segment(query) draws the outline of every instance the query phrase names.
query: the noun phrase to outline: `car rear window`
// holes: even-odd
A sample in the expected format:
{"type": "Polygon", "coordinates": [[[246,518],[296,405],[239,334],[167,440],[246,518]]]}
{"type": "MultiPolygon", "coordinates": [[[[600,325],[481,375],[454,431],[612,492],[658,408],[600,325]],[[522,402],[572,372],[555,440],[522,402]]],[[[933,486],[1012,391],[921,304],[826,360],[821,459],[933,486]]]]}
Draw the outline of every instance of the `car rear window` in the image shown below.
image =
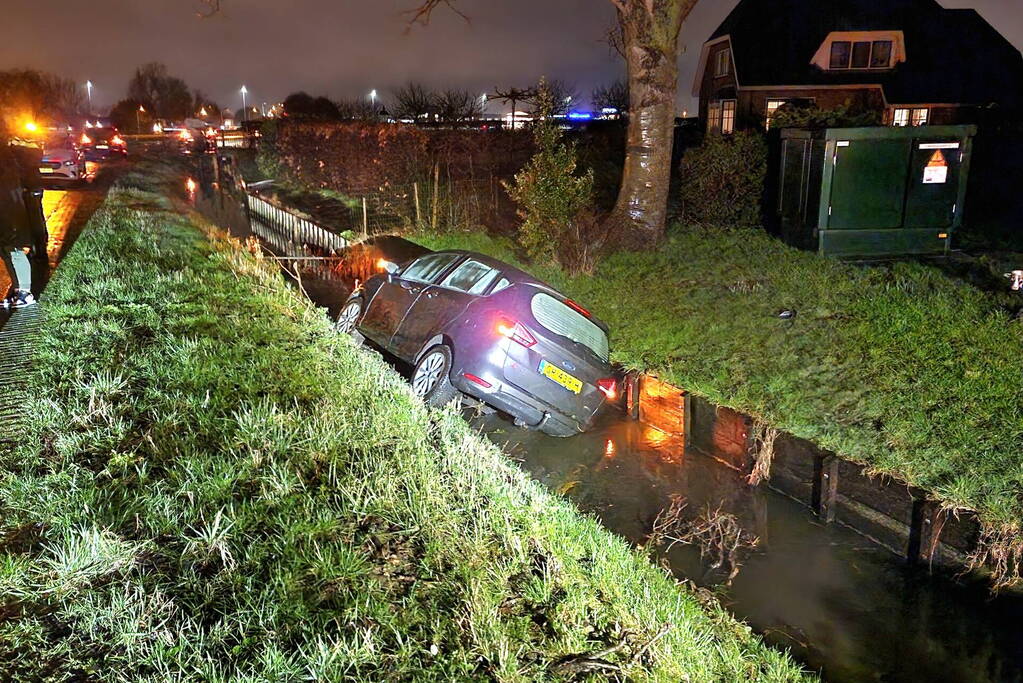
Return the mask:
{"type": "Polygon", "coordinates": [[[419,282],[434,282],[445,269],[458,258],[458,254],[431,254],[415,261],[407,267],[401,275],[403,279],[419,282]]]}
{"type": "Polygon", "coordinates": [[[551,295],[541,292],[534,295],[531,301],[531,311],[538,323],[552,332],[568,338],[587,347],[603,360],[607,362],[609,355],[608,340],[604,331],[591,320],[551,295]]]}
{"type": "Polygon", "coordinates": [[[469,259],[453,271],[444,281],[441,285],[476,295],[482,294],[499,273],[496,269],[473,259],[469,259]]]}

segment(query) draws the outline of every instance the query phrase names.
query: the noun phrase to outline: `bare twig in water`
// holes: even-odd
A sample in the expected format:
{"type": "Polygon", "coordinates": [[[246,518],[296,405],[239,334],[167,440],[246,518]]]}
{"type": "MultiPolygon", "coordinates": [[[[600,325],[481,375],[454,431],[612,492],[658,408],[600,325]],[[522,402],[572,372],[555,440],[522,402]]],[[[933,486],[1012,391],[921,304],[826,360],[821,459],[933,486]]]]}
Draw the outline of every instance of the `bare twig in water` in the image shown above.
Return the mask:
{"type": "Polygon", "coordinates": [[[651,531],[646,542],[647,547],[655,547],[663,544],[666,538],[683,524],[682,515],[687,505],[686,499],[679,494],[671,494],[671,501],[668,507],[661,510],[654,521],[651,531]]]}
{"type": "Polygon", "coordinates": [[[745,554],[759,544],[760,539],[743,528],[735,515],[725,512],[720,507],[714,511],[708,506],[705,512],[693,519],[685,519],[682,515],[686,505],[681,496],[673,496],[671,505],[659,513],[647,542],[648,546],[666,544],[665,551],[670,550],[675,544],[694,545],[699,547],[702,559],[712,558],[711,568],[728,570],[726,583],[730,583],[739,572],[745,554]]]}
{"type": "Polygon", "coordinates": [[[750,485],[756,486],[765,481],[770,479],[775,442],[779,434],[778,430],[767,426],[764,422],[757,420],[753,424],[754,435],[752,441],[752,448],[755,461],[754,466],[747,480],[750,485]]]}

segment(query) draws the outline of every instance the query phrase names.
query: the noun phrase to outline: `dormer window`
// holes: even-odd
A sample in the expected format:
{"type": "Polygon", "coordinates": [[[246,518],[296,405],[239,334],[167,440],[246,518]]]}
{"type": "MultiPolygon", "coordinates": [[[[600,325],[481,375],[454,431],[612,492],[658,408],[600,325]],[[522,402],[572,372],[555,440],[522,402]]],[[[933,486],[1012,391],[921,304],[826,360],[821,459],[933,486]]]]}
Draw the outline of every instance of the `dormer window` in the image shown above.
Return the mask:
{"type": "Polygon", "coordinates": [[[829,69],[834,70],[859,69],[886,69],[891,67],[893,47],[892,40],[862,41],[854,41],[836,40],[831,43],[829,69]]]}
{"type": "Polygon", "coordinates": [[[730,49],[726,48],[716,53],[715,58],[715,77],[721,77],[729,75],[731,71],[731,54],[730,49]]]}

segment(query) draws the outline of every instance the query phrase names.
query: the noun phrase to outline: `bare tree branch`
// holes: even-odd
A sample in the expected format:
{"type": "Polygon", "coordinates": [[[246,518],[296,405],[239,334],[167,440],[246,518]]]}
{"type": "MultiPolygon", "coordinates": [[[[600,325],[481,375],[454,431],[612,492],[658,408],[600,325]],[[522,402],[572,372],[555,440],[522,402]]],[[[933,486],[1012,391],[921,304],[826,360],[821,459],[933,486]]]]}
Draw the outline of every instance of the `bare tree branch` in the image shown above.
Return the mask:
{"type": "Polygon", "coordinates": [[[454,4],[455,0],[424,0],[421,5],[405,12],[406,15],[411,15],[409,22],[410,25],[417,24],[424,26],[428,25],[434,10],[441,6],[445,6],[462,18],[468,23],[470,23],[469,17],[458,9],[454,4]]]}

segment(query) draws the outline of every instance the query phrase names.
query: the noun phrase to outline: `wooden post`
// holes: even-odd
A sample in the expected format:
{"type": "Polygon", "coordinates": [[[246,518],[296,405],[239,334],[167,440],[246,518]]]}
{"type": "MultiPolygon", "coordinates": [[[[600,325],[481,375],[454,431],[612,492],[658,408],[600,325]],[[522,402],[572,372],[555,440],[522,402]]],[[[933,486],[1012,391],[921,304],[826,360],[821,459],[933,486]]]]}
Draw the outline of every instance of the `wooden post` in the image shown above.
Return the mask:
{"type": "Polygon", "coordinates": [[[683,426],[684,432],[683,436],[684,446],[689,447],[691,444],[692,418],[692,407],[691,394],[687,391],[683,394],[684,408],[684,421],[683,426]]]}
{"type": "Polygon", "coordinates": [[[440,175],[439,163],[435,163],[434,172],[433,199],[431,224],[431,228],[436,231],[438,222],[439,187],[439,173],[440,175]]]}
{"type": "Polygon", "coordinates": [[[629,415],[632,420],[640,420],[641,375],[638,371],[628,374],[628,388],[630,401],[629,408],[629,415]]]}
{"type": "Polygon", "coordinates": [[[833,455],[816,456],[814,460],[814,477],[812,495],[812,506],[817,515],[826,523],[832,523],[835,519],[838,482],[838,469],[839,461],[837,457],[833,455]]]}
{"type": "Polygon", "coordinates": [[[417,229],[421,227],[422,223],[422,218],[419,191],[418,182],[413,183],[414,194],[416,225],[417,229]]]}
{"type": "Polygon", "coordinates": [[[362,198],[362,211],[363,233],[364,237],[368,235],[368,220],[367,201],[365,195],[362,198]]]}
{"type": "Polygon", "coordinates": [[[907,563],[913,565],[929,563],[939,541],[943,524],[943,512],[937,502],[929,500],[923,495],[914,495],[912,509],[909,536],[906,555],[907,563]]]}

